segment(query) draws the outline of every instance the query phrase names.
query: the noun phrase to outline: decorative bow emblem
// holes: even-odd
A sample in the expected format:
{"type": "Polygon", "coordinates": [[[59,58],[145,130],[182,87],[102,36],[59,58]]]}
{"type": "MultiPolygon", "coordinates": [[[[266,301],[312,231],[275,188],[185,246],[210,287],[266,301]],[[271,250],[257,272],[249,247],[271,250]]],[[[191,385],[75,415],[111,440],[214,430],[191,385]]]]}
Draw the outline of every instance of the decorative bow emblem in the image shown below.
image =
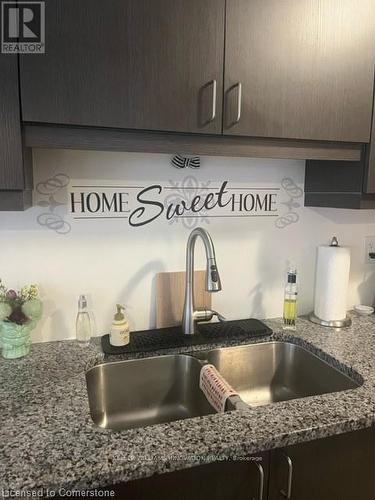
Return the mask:
{"type": "Polygon", "coordinates": [[[200,157],[196,156],[192,157],[186,157],[179,155],[177,155],[172,158],[171,163],[174,167],[179,168],[177,169],[191,168],[195,169],[200,167],[200,157]]]}

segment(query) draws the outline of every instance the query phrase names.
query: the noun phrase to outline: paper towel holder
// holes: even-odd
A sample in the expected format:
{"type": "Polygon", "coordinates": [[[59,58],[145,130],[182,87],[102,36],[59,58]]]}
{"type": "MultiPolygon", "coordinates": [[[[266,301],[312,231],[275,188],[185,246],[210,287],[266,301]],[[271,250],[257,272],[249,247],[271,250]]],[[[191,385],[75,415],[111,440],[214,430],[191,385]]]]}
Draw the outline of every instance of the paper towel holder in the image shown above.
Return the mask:
{"type": "Polygon", "coordinates": [[[309,314],[309,320],[312,322],[321,326],[329,327],[334,328],[342,328],[351,326],[352,322],[351,318],[347,316],[345,319],[341,320],[326,321],[319,319],[321,318],[316,317],[314,313],[309,314]]]}
{"type": "MultiPolygon", "coordinates": [[[[312,322],[321,326],[329,327],[334,328],[342,328],[351,326],[352,322],[351,318],[347,316],[345,319],[341,320],[336,320],[328,321],[322,320],[319,318],[312,312],[309,316],[309,320],[312,322]]],[[[330,246],[333,247],[338,247],[340,246],[338,242],[338,240],[336,236],[334,236],[331,241],[330,246]]]]}

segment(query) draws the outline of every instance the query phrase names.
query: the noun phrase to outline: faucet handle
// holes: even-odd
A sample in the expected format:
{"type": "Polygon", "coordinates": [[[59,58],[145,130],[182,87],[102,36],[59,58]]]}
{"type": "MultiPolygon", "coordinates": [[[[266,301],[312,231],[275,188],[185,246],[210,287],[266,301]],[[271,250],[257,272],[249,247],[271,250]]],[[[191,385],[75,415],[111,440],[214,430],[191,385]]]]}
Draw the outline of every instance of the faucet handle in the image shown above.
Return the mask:
{"type": "Polygon", "coordinates": [[[215,315],[219,320],[221,322],[225,322],[226,318],[216,311],[208,309],[204,309],[202,310],[198,310],[194,311],[194,320],[198,322],[206,321],[210,321],[215,315]]]}
{"type": "Polygon", "coordinates": [[[215,316],[216,316],[220,322],[225,322],[226,320],[226,318],[218,312],[216,311],[212,311],[214,317],[215,316]]]}
{"type": "Polygon", "coordinates": [[[211,315],[211,319],[215,316],[216,316],[218,320],[222,323],[227,320],[223,315],[216,311],[209,311],[211,315]]]}

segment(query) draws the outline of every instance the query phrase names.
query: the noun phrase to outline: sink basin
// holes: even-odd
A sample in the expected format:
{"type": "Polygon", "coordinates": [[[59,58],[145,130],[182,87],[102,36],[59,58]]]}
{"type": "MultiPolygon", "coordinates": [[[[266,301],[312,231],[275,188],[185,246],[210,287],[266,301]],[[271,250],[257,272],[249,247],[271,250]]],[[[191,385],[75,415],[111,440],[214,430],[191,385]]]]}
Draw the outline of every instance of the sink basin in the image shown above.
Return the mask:
{"type": "Polygon", "coordinates": [[[309,351],[292,343],[275,341],[244,346],[216,349],[197,354],[199,358],[212,363],[239,394],[243,401],[252,406],[258,406],[276,402],[357,388],[359,384],[309,351]]]}
{"type": "Polygon", "coordinates": [[[190,356],[182,355],[168,355],[157,357],[100,364],[90,369],[86,374],[86,378],[90,410],[92,420],[100,427],[120,430],[140,427],[215,413],[199,388],[200,361],[190,356]]]}
{"type": "Polygon", "coordinates": [[[212,363],[239,394],[240,398],[234,396],[228,400],[227,410],[246,407],[245,403],[252,406],[258,406],[281,401],[357,388],[359,384],[303,347],[287,342],[274,341],[243,346],[214,349],[196,353],[192,356],[186,355],[167,355],[136,360],[122,361],[100,364],[87,371],[86,378],[89,403],[92,420],[100,427],[119,430],[141,427],[215,413],[199,388],[199,376],[203,362],[212,363]]]}

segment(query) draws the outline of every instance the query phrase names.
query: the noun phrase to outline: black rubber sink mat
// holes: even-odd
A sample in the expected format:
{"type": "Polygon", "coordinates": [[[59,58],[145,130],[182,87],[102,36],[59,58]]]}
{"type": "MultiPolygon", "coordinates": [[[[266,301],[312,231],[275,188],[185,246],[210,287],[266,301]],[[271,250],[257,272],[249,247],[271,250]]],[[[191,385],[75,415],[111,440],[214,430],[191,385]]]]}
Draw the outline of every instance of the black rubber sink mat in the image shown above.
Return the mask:
{"type": "Polygon", "coordinates": [[[194,335],[189,336],[183,334],[180,326],[174,327],[150,330],[131,332],[129,345],[118,347],[112,346],[109,342],[109,334],[102,336],[101,341],[102,348],[104,353],[113,355],[127,353],[131,353],[146,352],[161,349],[166,349],[184,347],[192,347],[212,342],[216,340],[235,339],[251,339],[257,337],[272,335],[272,330],[261,321],[254,319],[243,319],[218,323],[198,324],[198,332],[194,335]]]}

